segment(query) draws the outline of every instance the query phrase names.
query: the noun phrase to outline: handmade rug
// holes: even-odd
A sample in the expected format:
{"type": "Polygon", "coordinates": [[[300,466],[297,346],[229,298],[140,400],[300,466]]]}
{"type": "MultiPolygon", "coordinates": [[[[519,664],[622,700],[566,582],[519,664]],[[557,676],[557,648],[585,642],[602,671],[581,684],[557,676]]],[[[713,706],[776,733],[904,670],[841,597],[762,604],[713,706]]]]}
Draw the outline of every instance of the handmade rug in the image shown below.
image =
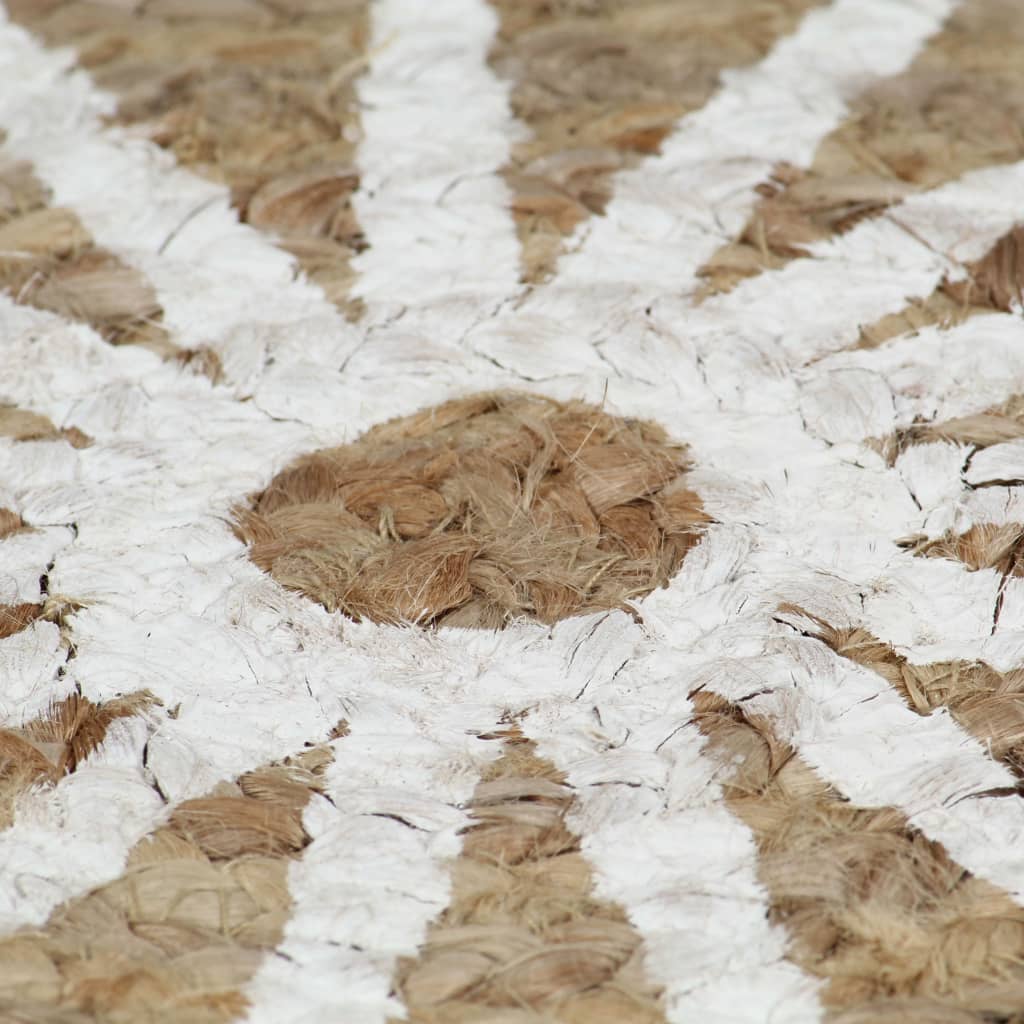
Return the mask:
{"type": "Polygon", "coordinates": [[[7,0],[0,8],[0,1021],[22,1024],[740,1024],[1021,1024],[1024,1000],[1024,6],[1013,0],[7,0]]]}

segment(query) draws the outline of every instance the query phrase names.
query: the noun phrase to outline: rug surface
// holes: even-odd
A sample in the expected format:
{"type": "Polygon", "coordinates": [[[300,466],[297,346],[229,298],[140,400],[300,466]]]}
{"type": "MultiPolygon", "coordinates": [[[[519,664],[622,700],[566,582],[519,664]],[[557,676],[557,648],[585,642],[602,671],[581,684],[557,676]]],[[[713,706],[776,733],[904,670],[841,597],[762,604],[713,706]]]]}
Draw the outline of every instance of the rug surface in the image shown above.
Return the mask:
{"type": "Polygon", "coordinates": [[[1010,0],[9,0],[0,4],[0,1023],[159,1024],[1021,1024],[1024,1000],[1024,5],[1010,0]]]}

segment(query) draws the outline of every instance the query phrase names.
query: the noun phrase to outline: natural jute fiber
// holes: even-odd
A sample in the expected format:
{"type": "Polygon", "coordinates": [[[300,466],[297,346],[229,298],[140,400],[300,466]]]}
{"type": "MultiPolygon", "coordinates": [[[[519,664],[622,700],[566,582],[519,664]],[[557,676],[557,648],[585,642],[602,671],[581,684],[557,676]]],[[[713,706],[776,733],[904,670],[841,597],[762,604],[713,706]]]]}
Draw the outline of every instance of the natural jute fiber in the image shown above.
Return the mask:
{"type": "Polygon", "coordinates": [[[821,780],[789,746],[779,741],[768,722],[715,695],[693,693],[697,723],[708,738],[708,751],[720,760],[727,807],[750,827],[759,848],[758,875],[770,895],[772,919],[785,926],[790,937],[789,958],[824,982],[822,999],[829,1024],[981,1024],[1017,1022],[1024,999],[1024,910],[996,887],[965,872],[942,848],[909,826],[904,815],[894,808],[857,809],[821,780]]]}
{"type": "Polygon", "coordinates": [[[1012,522],[1002,524],[978,523],[961,533],[948,532],[937,538],[916,537],[908,538],[901,545],[917,555],[935,558],[944,558],[961,562],[970,570],[995,569],[1004,577],[1024,575],[1024,524],[1012,522]]]}
{"type": "Polygon", "coordinates": [[[153,288],[140,272],[127,266],[115,256],[96,246],[75,212],[51,205],[51,197],[26,163],[7,160],[0,155],[0,289],[17,297],[19,301],[90,325],[106,340],[114,344],[142,344],[166,356],[178,352],[161,325],[162,311],[153,288]]]}
{"type": "Polygon", "coordinates": [[[912,299],[902,311],[879,318],[875,323],[861,327],[857,348],[874,348],[895,337],[933,325],[947,328],[965,322],[969,317],[995,312],[1011,313],[1024,303],[1024,228],[1017,227],[1006,233],[979,259],[963,266],[963,276],[953,280],[943,280],[931,294],[921,299],[912,299]]]}
{"type": "Polygon", "coordinates": [[[540,1021],[562,1024],[662,1024],[658,990],[644,978],[641,941],[620,908],[594,897],[590,868],[581,853],[579,839],[564,820],[573,803],[573,792],[559,772],[537,755],[531,743],[513,726],[487,737],[504,741],[504,752],[485,772],[469,805],[473,822],[466,830],[461,854],[453,867],[451,904],[432,927],[417,956],[400,962],[396,986],[413,1022],[424,1024],[533,1024],[540,1021]]]}
{"type": "MultiPolygon", "coordinates": [[[[73,772],[82,761],[102,744],[110,725],[118,719],[144,713],[160,703],[148,690],[96,704],[76,694],[51,704],[46,713],[16,729],[0,729],[0,828],[8,827],[13,821],[16,801],[20,795],[33,786],[53,785],[62,777],[73,772]]],[[[42,606],[22,605],[21,609],[40,609],[31,618],[42,615],[42,606]]],[[[0,636],[3,636],[4,609],[0,608],[0,636]]]]}
{"type": "Polygon", "coordinates": [[[513,194],[512,205],[522,246],[523,277],[531,283],[552,275],[566,236],[589,217],[602,212],[612,192],[612,174],[658,152],[662,142],[683,115],[702,106],[716,90],[722,70],[747,65],[761,57],[822,0],[724,0],[715,4],[667,3],[657,0],[492,0],[502,22],[499,37],[489,60],[494,70],[512,84],[511,106],[517,118],[530,128],[530,137],[516,146],[505,176],[513,194]]]}
{"type": "MultiPolygon", "coordinates": [[[[43,927],[28,928],[0,942],[0,1020],[14,1024],[223,1024],[243,1018],[248,1004],[242,990],[280,940],[292,905],[287,883],[288,865],[310,842],[301,823],[306,803],[321,790],[321,775],[333,758],[329,746],[317,746],[280,763],[263,766],[175,808],[166,824],[134,846],[122,876],[58,908],[43,927]]],[[[92,719],[112,709],[106,705],[92,713],[92,719]]],[[[343,723],[331,735],[344,736],[343,723]]]]}
{"type": "Polygon", "coordinates": [[[946,708],[955,720],[1019,777],[1024,779],[1024,670],[1019,669],[1003,673],[980,661],[948,661],[919,665],[914,664],[862,628],[837,629],[800,611],[800,615],[817,623],[817,637],[838,654],[883,676],[912,710],[921,715],[928,715],[938,708],[946,708]]]}
{"type": "Polygon", "coordinates": [[[360,182],[353,158],[360,127],[352,84],[365,65],[366,3],[361,0],[153,0],[119,3],[80,3],[73,0],[7,0],[10,16],[54,45],[74,45],[81,50],[81,61],[100,86],[119,97],[115,121],[142,133],[174,154],[178,163],[228,186],[241,220],[275,234],[328,296],[352,312],[358,307],[346,305],[350,257],[365,244],[349,200],[360,182]]]}
{"type": "Polygon", "coordinates": [[[881,80],[852,101],[849,116],[820,143],[812,165],[805,170],[787,165],[778,167],[772,179],[759,186],[762,199],[738,239],[722,247],[702,270],[708,292],[727,291],[745,277],[783,266],[790,260],[806,255],[810,245],[845,231],[921,189],[933,188],[975,169],[1024,159],[1024,137],[1020,129],[1024,116],[1024,26],[1016,0],[965,0],[904,73],[881,80]]]}
{"type": "Polygon", "coordinates": [[[30,529],[24,522],[20,514],[6,508],[0,508],[0,539],[4,539],[17,533],[30,529]]]}
{"type": "Polygon", "coordinates": [[[652,424],[615,417],[592,406],[512,393],[473,395],[373,428],[354,443],[302,457],[279,474],[237,514],[236,533],[250,545],[250,558],[285,586],[356,619],[498,629],[520,615],[550,623],[570,615],[623,606],[668,582],[707,521],[696,495],[685,487],[686,452],[652,424]]]}
{"type": "Polygon", "coordinates": [[[962,445],[977,452],[991,446],[1024,437],[1024,395],[1014,395],[1001,403],[983,411],[942,421],[916,423],[900,429],[875,443],[892,465],[903,451],[917,444],[940,442],[962,445]]]}
{"type": "Polygon", "coordinates": [[[6,437],[16,441],[28,441],[64,439],[75,448],[86,448],[92,443],[92,439],[82,431],[75,427],[59,429],[46,416],[8,404],[0,403],[0,437],[6,437]]]}

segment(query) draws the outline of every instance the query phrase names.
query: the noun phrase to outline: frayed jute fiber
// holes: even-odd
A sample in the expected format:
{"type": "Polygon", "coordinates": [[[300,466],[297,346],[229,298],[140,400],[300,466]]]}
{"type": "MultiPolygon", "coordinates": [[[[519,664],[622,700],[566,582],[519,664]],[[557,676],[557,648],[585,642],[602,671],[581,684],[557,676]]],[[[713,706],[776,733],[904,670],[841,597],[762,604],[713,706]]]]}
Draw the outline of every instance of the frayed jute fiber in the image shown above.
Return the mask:
{"type": "Polygon", "coordinates": [[[412,1021],[418,1024],[533,1024],[558,1021],[562,1024],[659,1024],[664,1021],[657,990],[643,975],[641,941],[621,909],[595,897],[590,869],[580,851],[579,839],[565,823],[575,797],[562,775],[541,757],[513,724],[485,738],[504,741],[503,754],[488,767],[469,804],[472,823],[465,831],[461,854],[453,867],[451,904],[432,927],[417,957],[400,962],[396,986],[412,1021]]]}
{"type": "Polygon", "coordinates": [[[882,80],[852,101],[848,118],[820,143],[813,163],[805,170],[783,165],[760,188],[762,199],[738,239],[722,247],[702,270],[706,293],[727,291],[745,277],[783,266],[791,259],[807,255],[810,245],[845,231],[917,191],[936,187],[975,169],[1024,159],[1024,26],[1016,0],[965,0],[904,73],[882,80]]]}
{"type": "Polygon", "coordinates": [[[935,558],[944,558],[961,562],[970,570],[994,569],[1004,576],[1024,576],[1024,523],[978,523],[961,533],[948,532],[937,538],[912,537],[902,542],[902,546],[917,555],[935,558]]]}
{"type": "MultiPolygon", "coordinates": [[[[144,691],[97,704],[76,694],[52,704],[44,715],[17,729],[0,729],[0,828],[12,824],[16,799],[30,787],[54,784],[65,775],[72,773],[87,756],[101,745],[111,724],[118,719],[144,713],[160,703],[150,692],[144,691]]],[[[32,610],[32,619],[43,616],[43,606],[24,605],[20,608],[32,610]]],[[[0,624],[4,611],[0,608],[0,624]]]]}
{"type": "Polygon", "coordinates": [[[278,474],[236,517],[236,532],[250,547],[250,558],[282,584],[355,619],[498,629],[519,616],[551,623],[571,615],[622,607],[668,582],[708,520],[696,495],[685,487],[686,451],[652,424],[612,416],[593,406],[514,393],[487,393],[456,400],[375,427],[352,444],[304,456],[278,474]]]}
{"type": "MultiPolygon", "coordinates": [[[[50,192],[40,184],[27,163],[6,160],[0,154],[0,289],[15,297],[20,302],[90,326],[109,343],[139,345],[217,382],[223,377],[219,357],[210,348],[185,349],[172,342],[162,323],[163,314],[155,290],[143,274],[95,244],[75,212],[52,205],[50,192]]],[[[83,447],[89,439],[74,428],[56,433],[45,417],[0,404],[0,436],[12,436],[20,440],[48,440],[61,435],[76,447],[83,447]]]]}
{"type": "MultiPolygon", "coordinates": [[[[0,639],[10,637],[26,628],[32,623],[43,616],[44,605],[40,603],[23,602],[18,604],[8,605],[0,605],[0,639]]],[[[3,510],[0,510],[0,540],[5,536],[2,531],[2,518],[3,510]]]]}
{"type": "Polygon", "coordinates": [[[1024,395],[1014,395],[997,405],[976,413],[941,421],[916,423],[901,429],[875,443],[890,462],[894,463],[901,453],[914,445],[935,442],[945,442],[965,446],[976,452],[1001,443],[1024,437],[1024,395]]]}
{"type": "Polygon", "coordinates": [[[758,874],[770,897],[772,919],[785,926],[790,939],[789,958],[823,982],[822,999],[829,1024],[1013,1024],[1024,1006],[1024,911],[999,889],[972,876],[950,859],[944,849],[909,826],[904,815],[894,808],[862,809],[851,805],[776,736],[767,721],[720,697],[699,692],[692,694],[698,724],[708,741],[708,752],[720,761],[727,806],[751,829],[759,848],[758,874]]]}
{"type": "Polygon", "coordinates": [[[943,280],[930,295],[910,301],[904,309],[880,318],[872,324],[862,326],[856,348],[874,348],[893,338],[934,325],[946,328],[962,323],[974,316],[995,312],[1012,313],[1024,305],[1024,228],[1017,227],[1003,235],[982,258],[960,267],[964,275],[954,280],[943,280]]]}
{"type": "Polygon", "coordinates": [[[367,3],[362,0],[133,0],[122,3],[91,3],[72,0],[7,0],[10,16],[54,45],[73,45],[80,49],[80,61],[100,85],[120,99],[114,121],[139,131],[174,154],[179,163],[229,187],[241,220],[275,234],[299,262],[305,273],[348,312],[359,308],[348,303],[350,257],[365,245],[349,199],[359,182],[353,156],[359,136],[359,119],[352,84],[365,65],[367,3]]]}
{"type": "Polygon", "coordinates": [[[4,539],[15,534],[30,529],[24,522],[20,514],[6,508],[0,508],[0,539],[4,539]]]}
{"type": "Polygon", "coordinates": [[[530,137],[517,145],[506,173],[522,247],[523,278],[533,283],[552,276],[566,236],[592,215],[601,213],[611,196],[612,174],[657,151],[679,118],[705,104],[717,87],[721,70],[752,64],[823,0],[727,0],[714,4],[666,3],[662,0],[493,0],[502,24],[490,61],[496,72],[512,84],[512,108],[518,119],[530,128],[530,137]]]}

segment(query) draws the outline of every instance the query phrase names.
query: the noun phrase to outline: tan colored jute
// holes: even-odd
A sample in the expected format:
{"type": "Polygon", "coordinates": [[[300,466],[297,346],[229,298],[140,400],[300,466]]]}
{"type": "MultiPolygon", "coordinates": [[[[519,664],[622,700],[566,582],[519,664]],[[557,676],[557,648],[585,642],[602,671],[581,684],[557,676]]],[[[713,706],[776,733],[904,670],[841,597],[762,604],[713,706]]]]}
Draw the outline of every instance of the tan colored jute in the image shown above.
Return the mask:
{"type": "MultiPolygon", "coordinates": [[[[144,713],[159,703],[151,693],[143,691],[98,704],[76,694],[53,703],[43,715],[16,729],[0,729],[0,828],[8,827],[13,822],[16,801],[28,788],[55,784],[65,774],[74,772],[79,763],[100,746],[111,723],[118,719],[144,713]]],[[[18,607],[32,610],[32,619],[43,615],[43,605],[23,605],[18,607]]],[[[3,633],[4,609],[0,609],[0,637],[3,633]]]]}
{"type": "Polygon", "coordinates": [[[894,808],[865,809],[854,807],[823,781],[776,735],[767,721],[715,695],[692,693],[697,723],[709,741],[705,752],[719,761],[727,805],[752,831],[759,849],[758,874],[769,895],[772,920],[785,927],[790,939],[788,956],[805,971],[823,980],[822,998],[829,1024],[983,1024],[1019,1022],[1024,1000],[1024,911],[1001,890],[972,876],[949,858],[942,846],[925,838],[894,808]]]}
{"type": "Polygon", "coordinates": [[[668,582],[708,521],[695,494],[685,487],[686,451],[652,424],[619,418],[584,403],[562,403],[532,395],[505,392],[473,395],[376,426],[352,444],[304,456],[281,472],[236,515],[236,533],[250,545],[250,558],[282,584],[355,619],[497,629],[519,616],[550,623],[574,614],[621,607],[668,582]]]}
{"type": "Polygon", "coordinates": [[[916,423],[898,430],[888,436],[876,439],[873,443],[892,465],[903,451],[915,445],[943,441],[968,447],[980,451],[990,446],[1024,437],[1024,395],[1014,395],[1003,402],[980,412],[942,421],[916,423]]]}
{"type": "MultiPolygon", "coordinates": [[[[0,639],[12,636],[24,629],[34,621],[42,616],[44,607],[42,603],[22,602],[9,605],[0,605],[0,639]]],[[[31,529],[24,522],[21,516],[9,509],[0,507],[0,541],[31,529]]]]}
{"type": "Polygon", "coordinates": [[[18,533],[31,529],[24,522],[20,514],[6,508],[0,508],[0,540],[18,533]]]}
{"type": "Polygon", "coordinates": [[[366,245],[349,200],[359,183],[354,158],[360,123],[352,85],[366,65],[367,5],[363,0],[153,0],[112,4],[53,0],[7,0],[9,15],[54,45],[74,45],[97,84],[120,98],[115,121],[141,132],[173,153],[179,163],[228,187],[241,220],[275,235],[313,280],[350,315],[359,311],[346,297],[352,277],[348,260],[366,245]]]}
{"type": "MultiPolygon", "coordinates": [[[[51,205],[49,192],[38,182],[28,164],[6,161],[0,153],[0,288],[22,303],[89,325],[105,340],[114,345],[137,344],[204,376],[216,383],[223,377],[218,355],[208,347],[185,349],[173,343],[162,323],[163,312],[154,289],[142,273],[96,245],[73,211],[51,205]]],[[[46,418],[35,413],[0,405],[0,434],[24,440],[64,438],[77,448],[89,444],[88,436],[73,427],[58,432],[46,418]]]]}
{"type": "MultiPolygon", "coordinates": [[[[805,170],[783,165],[760,187],[762,198],[737,241],[724,245],[702,269],[706,294],[728,290],[745,277],[782,266],[791,259],[807,254],[807,246],[842,232],[918,190],[936,187],[975,169],[1024,160],[1024,20],[1016,0],[966,0],[950,16],[942,30],[930,39],[905,73],[883,79],[852,100],[848,117],[820,143],[811,166],[805,170]]],[[[959,297],[954,295],[949,307],[935,310],[954,314],[959,297]]],[[[865,336],[874,340],[877,332],[869,330],[865,336]]]]}
{"type": "Polygon", "coordinates": [[[523,279],[534,283],[551,276],[567,235],[590,216],[601,213],[610,197],[612,174],[657,151],[680,117],[703,106],[717,88],[721,70],[751,64],[765,55],[777,39],[794,30],[801,17],[823,0],[723,0],[717,3],[678,3],[659,0],[491,0],[502,21],[499,37],[489,59],[494,70],[512,84],[511,104],[516,117],[530,129],[530,137],[516,145],[506,173],[522,249],[523,279]]]}
{"type": "MultiPolygon", "coordinates": [[[[6,1024],[222,1024],[244,1018],[247,1002],[242,990],[281,939],[291,906],[287,883],[287,866],[310,842],[301,824],[306,803],[322,789],[321,775],[333,757],[328,746],[316,746],[295,757],[248,772],[233,783],[221,783],[207,796],[179,804],[165,825],[135,845],[122,876],[60,907],[45,925],[0,940],[0,1021],[6,1024]]],[[[109,705],[91,710],[93,723],[109,705]]],[[[342,722],[332,735],[344,736],[342,722]]]]}
{"type": "Polygon", "coordinates": [[[88,447],[92,442],[91,438],[76,427],[58,429],[49,418],[36,412],[25,410],[9,404],[0,403],[0,437],[10,438],[16,441],[56,440],[63,439],[76,448],[88,447]]]}
{"type": "Polygon", "coordinates": [[[417,956],[401,961],[395,986],[415,1024],[663,1024],[658,990],[644,977],[641,940],[620,908],[595,897],[590,869],[580,852],[580,840],[565,824],[575,796],[560,773],[539,756],[514,724],[487,737],[504,744],[502,755],[488,767],[469,804],[472,823],[465,832],[462,851],[452,870],[452,899],[446,911],[432,926],[417,956]]]}
{"type": "MultiPolygon", "coordinates": [[[[0,605],[0,639],[10,637],[26,628],[30,624],[43,616],[44,605],[40,603],[25,602],[11,605],[0,605]]],[[[0,541],[4,534],[0,533],[0,541]]]]}
{"type": "Polygon", "coordinates": [[[970,570],[994,569],[1004,577],[1024,575],[1024,524],[1019,523],[978,523],[961,533],[949,531],[937,538],[917,537],[905,538],[900,545],[917,555],[934,558],[943,558],[961,562],[970,570]]]}
{"type": "Polygon", "coordinates": [[[856,348],[874,348],[897,336],[935,325],[945,329],[964,322],[971,317],[996,312],[1010,313],[1021,305],[1024,286],[1024,228],[1015,228],[1000,238],[983,257],[964,266],[962,277],[955,280],[943,280],[927,297],[910,300],[903,309],[880,318],[872,324],[862,326],[856,348]]]}
{"type": "Polygon", "coordinates": [[[160,323],[163,315],[154,291],[142,275],[95,245],[74,212],[50,205],[50,196],[26,163],[7,160],[0,153],[0,288],[22,302],[92,326],[106,340],[115,344],[142,344],[166,355],[177,352],[160,323]]]}

